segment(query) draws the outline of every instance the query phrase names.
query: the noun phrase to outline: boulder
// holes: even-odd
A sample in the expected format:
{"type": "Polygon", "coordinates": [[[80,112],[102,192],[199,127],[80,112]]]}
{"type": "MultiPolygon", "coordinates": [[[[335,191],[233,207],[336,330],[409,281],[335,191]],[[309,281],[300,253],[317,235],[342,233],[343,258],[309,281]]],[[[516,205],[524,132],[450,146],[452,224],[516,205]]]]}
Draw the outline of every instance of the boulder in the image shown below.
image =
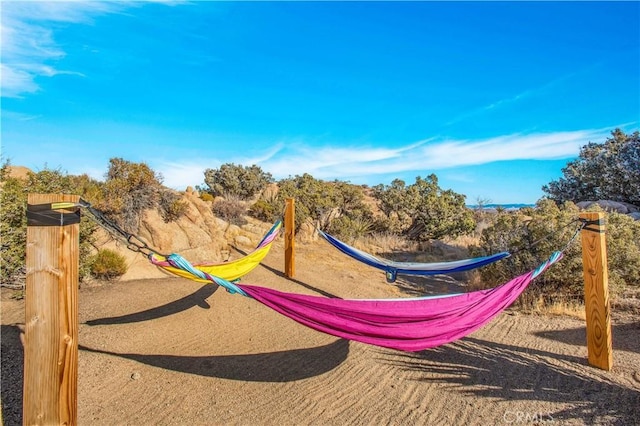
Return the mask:
{"type": "MultiPolygon", "coordinates": [[[[233,225],[215,216],[209,204],[198,197],[194,190],[182,194],[182,200],[187,206],[185,214],[174,222],[165,222],[157,210],[146,210],[142,216],[137,236],[147,243],[150,248],[162,254],[178,253],[192,263],[219,263],[237,258],[236,252],[229,249],[233,246],[239,246],[250,252],[259,243],[272,224],[266,223],[250,218],[246,218],[247,223],[242,226],[233,225]]],[[[146,257],[127,248],[126,244],[116,240],[101,229],[95,248],[109,248],[123,254],[127,260],[128,270],[121,279],[125,280],[166,277],[167,273],[152,265],[146,257]]]]}
{"type": "Polygon", "coordinates": [[[596,204],[605,211],[610,212],[617,212],[623,214],[629,213],[628,208],[622,203],[614,201],[608,200],[600,200],[596,201],[583,201],[576,204],[579,208],[584,210],[589,208],[596,204]]]}
{"type": "Polygon", "coordinates": [[[634,205],[629,203],[609,200],[599,200],[597,201],[584,201],[576,203],[579,208],[585,210],[596,204],[605,211],[610,212],[615,212],[623,214],[627,214],[636,212],[640,212],[640,207],[634,205]]]}

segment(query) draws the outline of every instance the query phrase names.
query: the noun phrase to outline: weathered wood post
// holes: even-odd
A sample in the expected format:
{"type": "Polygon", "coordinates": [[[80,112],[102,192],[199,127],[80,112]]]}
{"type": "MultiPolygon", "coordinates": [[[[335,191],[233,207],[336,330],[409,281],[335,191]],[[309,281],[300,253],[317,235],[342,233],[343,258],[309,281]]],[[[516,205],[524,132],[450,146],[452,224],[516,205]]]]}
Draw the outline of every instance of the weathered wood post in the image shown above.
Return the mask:
{"type": "Polygon", "coordinates": [[[612,352],[610,305],[608,290],[608,272],[604,218],[604,214],[600,212],[584,212],[580,214],[580,218],[586,221],[581,233],[583,269],[585,288],[585,302],[588,356],[588,360],[591,365],[608,371],[611,370],[613,361],[612,352]]]}
{"type": "Polygon", "coordinates": [[[23,425],[77,424],[78,330],[79,234],[80,213],[76,207],[74,211],[67,209],[80,201],[79,197],[73,195],[29,194],[27,212],[28,217],[26,255],[25,339],[24,356],[23,425]]]}
{"type": "Polygon", "coordinates": [[[287,198],[286,201],[285,218],[284,222],[285,228],[285,275],[289,278],[293,278],[295,274],[295,263],[294,265],[295,257],[295,200],[292,198],[287,198]]]}

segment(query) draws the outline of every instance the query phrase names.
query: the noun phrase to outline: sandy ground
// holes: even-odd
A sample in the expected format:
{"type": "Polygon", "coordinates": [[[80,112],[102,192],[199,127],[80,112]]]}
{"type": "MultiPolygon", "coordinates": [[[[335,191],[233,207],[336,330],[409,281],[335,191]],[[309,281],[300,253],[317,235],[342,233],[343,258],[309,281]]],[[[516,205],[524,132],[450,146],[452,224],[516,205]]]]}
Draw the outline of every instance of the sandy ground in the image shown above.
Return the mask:
{"type": "MultiPolygon", "coordinates": [[[[167,278],[82,285],[79,296],[79,344],[78,419],[80,425],[492,425],[505,424],[640,425],[640,319],[613,313],[614,369],[608,373],[588,365],[584,321],[567,317],[552,317],[506,312],[482,329],[455,343],[416,353],[406,353],[343,340],[308,329],[250,299],[185,279],[167,278]]],[[[285,279],[282,241],[277,242],[263,264],[247,276],[242,282],[294,292],[356,298],[411,296],[422,284],[428,291],[456,287],[453,281],[400,281],[398,286],[386,285],[383,273],[351,260],[322,242],[296,245],[295,279],[285,279]]],[[[24,322],[24,302],[9,299],[10,290],[2,289],[2,405],[5,425],[22,424],[22,374],[23,354],[20,335],[24,322]]]]}

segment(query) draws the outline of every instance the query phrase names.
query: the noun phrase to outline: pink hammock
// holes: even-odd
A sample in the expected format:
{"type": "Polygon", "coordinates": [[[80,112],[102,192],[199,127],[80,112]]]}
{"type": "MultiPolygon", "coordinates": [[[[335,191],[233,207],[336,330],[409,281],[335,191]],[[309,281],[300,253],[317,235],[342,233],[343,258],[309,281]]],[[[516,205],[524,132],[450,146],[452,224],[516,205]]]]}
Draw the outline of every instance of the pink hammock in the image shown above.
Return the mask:
{"type": "Polygon", "coordinates": [[[280,313],[306,326],[328,334],[373,345],[406,351],[418,351],[452,342],[469,334],[485,324],[513,303],[533,279],[562,257],[561,252],[557,252],[535,270],[517,277],[506,283],[494,288],[466,293],[422,298],[365,300],[328,298],[282,292],[257,286],[236,284],[244,293],[280,313]]]}

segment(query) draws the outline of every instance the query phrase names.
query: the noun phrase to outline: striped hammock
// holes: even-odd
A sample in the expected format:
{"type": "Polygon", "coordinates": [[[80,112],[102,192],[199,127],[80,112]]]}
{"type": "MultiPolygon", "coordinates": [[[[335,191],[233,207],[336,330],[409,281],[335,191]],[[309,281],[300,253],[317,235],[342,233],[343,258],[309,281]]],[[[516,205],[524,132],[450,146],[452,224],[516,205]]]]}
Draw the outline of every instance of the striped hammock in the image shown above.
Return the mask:
{"type": "Polygon", "coordinates": [[[395,282],[398,274],[415,275],[428,275],[447,274],[475,269],[508,257],[511,253],[503,252],[487,256],[448,262],[426,263],[399,262],[383,259],[355,248],[318,229],[319,234],[329,243],[339,250],[355,259],[368,265],[385,271],[387,282],[391,283],[395,282]]]}
{"type": "Polygon", "coordinates": [[[149,260],[156,266],[172,274],[199,282],[212,282],[211,276],[216,276],[228,281],[235,281],[248,273],[260,264],[269,252],[273,242],[277,237],[282,225],[282,221],[277,221],[266,234],[254,250],[247,255],[239,259],[233,261],[215,264],[206,264],[188,265],[193,269],[189,271],[185,270],[185,266],[181,263],[186,261],[180,256],[173,254],[166,257],[153,253],[149,256],[149,260]]]}

